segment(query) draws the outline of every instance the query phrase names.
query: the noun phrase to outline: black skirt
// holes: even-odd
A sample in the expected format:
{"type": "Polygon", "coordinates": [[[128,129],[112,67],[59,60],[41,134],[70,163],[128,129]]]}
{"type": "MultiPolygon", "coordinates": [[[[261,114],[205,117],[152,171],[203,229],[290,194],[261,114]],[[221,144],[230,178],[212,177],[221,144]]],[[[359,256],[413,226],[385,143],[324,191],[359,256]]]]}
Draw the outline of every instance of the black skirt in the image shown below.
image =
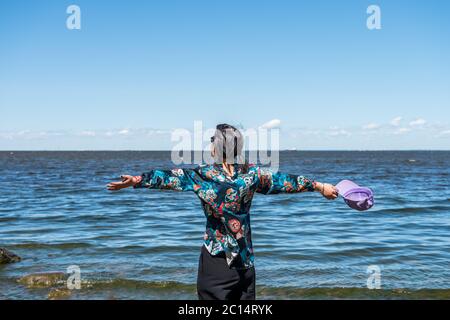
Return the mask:
{"type": "Polygon", "coordinates": [[[255,271],[254,267],[247,269],[241,268],[241,263],[239,259],[229,267],[224,253],[214,256],[209,253],[205,246],[202,246],[199,262],[197,285],[197,292],[200,300],[255,300],[255,271]]]}

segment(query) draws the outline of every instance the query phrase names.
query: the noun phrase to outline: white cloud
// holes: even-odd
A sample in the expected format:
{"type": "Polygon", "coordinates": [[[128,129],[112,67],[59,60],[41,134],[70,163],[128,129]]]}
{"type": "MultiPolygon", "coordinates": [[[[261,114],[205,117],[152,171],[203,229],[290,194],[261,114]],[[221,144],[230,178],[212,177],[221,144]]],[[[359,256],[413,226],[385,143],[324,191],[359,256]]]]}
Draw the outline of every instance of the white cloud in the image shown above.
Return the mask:
{"type": "Polygon", "coordinates": [[[93,131],[83,131],[79,133],[80,136],[95,137],[96,135],[97,134],[93,131]]]}
{"type": "Polygon", "coordinates": [[[127,129],[122,129],[124,130],[121,130],[117,133],[120,135],[127,135],[131,132],[127,129]]]}
{"type": "Polygon", "coordinates": [[[341,136],[349,136],[352,134],[346,130],[342,129],[335,129],[330,132],[329,131],[329,135],[334,137],[341,136]]]}
{"type": "MultiPolygon", "coordinates": [[[[427,145],[428,140],[431,147],[438,143],[444,148],[448,148],[448,143],[450,136],[450,127],[448,123],[444,123],[429,121],[419,118],[404,119],[400,121],[401,116],[386,122],[370,122],[350,125],[322,127],[311,126],[291,128],[286,128],[282,134],[284,147],[298,147],[325,148],[334,140],[342,147],[347,145],[352,146],[362,141],[369,142],[368,148],[376,148],[380,145],[391,148],[403,148],[407,145],[412,147],[422,141],[422,145],[427,145]],[[392,146],[385,140],[396,136],[398,139],[393,139],[392,146]]],[[[73,142],[83,148],[90,148],[95,145],[101,148],[108,148],[117,144],[139,146],[144,149],[148,146],[145,141],[158,141],[160,148],[170,148],[170,134],[173,129],[147,128],[120,128],[100,129],[85,128],[85,130],[46,130],[32,130],[0,131],[0,148],[6,149],[11,148],[28,148],[30,146],[40,145],[44,147],[56,145],[69,148],[73,142]],[[148,136],[154,138],[148,140],[148,136]]],[[[277,119],[272,119],[258,128],[278,128],[282,122],[277,119]]]]}
{"type": "Polygon", "coordinates": [[[411,131],[411,130],[412,129],[403,127],[398,129],[393,133],[397,135],[401,135],[407,133],[411,131]]]}
{"type": "Polygon", "coordinates": [[[438,137],[445,137],[450,136],[450,130],[443,130],[445,131],[441,131],[438,135],[438,137]]]}
{"type": "Polygon", "coordinates": [[[273,119],[269,121],[260,126],[261,129],[270,129],[279,128],[281,124],[281,120],[277,119],[273,119]]]}
{"type": "Polygon", "coordinates": [[[394,118],[390,121],[390,123],[392,126],[396,126],[396,127],[400,125],[400,121],[401,122],[403,118],[399,116],[394,118]]]}
{"type": "Polygon", "coordinates": [[[410,122],[409,125],[413,127],[421,126],[425,124],[426,124],[426,120],[422,119],[423,118],[419,118],[415,120],[410,122]]]}
{"type": "Polygon", "coordinates": [[[4,132],[0,132],[0,139],[5,139],[9,140],[13,139],[12,135],[10,133],[4,132]]]}
{"type": "Polygon", "coordinates": [[[67,136],[68,134],[67,132],[63,131],[57,131],[53,130],[49,131],[36,131],[26,130],[22,130],[20,131],[0,132],[0,138],[10,140],[24,140],[41,139],[67,136]]]}
{"type": "Polygon", "coordinates": [[[374,123],[370,123],[363,126],[364,131],[365,130],[375,130],[380,128],[381,126],[378,124],[374,123]]]}
{"type": "Polygon", "coordinates": [[[92,130],[70,131],[71,130],[63,131],[50,130],[48,131],[35,131],[31,130],[11,131],[0,131],[0,139],[6,139],[10,140],[17,139],[30,139],[60,137],[99,137],[97,138],[106,137],[115,137],[119,136],[124,137],[132,136],[159,135],[165,135],[170,134],[171,130],[153,129],[113,129],[111,130],[92,130]]]}
{"type": "Polygon", "coordinates": [[[303,134],[308,135],[316,135],[316,136],[321,134],[321,131],[319,130],[305,130],[304,132],[303,130],[303,134]]]}

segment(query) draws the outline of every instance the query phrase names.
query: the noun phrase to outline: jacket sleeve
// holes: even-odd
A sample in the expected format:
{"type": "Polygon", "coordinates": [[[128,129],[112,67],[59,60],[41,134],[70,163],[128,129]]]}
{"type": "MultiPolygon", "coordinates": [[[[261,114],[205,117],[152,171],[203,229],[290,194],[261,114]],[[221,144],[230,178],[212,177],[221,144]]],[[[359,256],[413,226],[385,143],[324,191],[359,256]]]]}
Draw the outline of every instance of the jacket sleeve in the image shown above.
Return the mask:
{"type": "Polygon", "coordinates": [[[194,181],[196,173],[191,169],[174,169],[170,170],[152,170],[148,172],[144,173],[140,176],[137,176],[139,182],[135,186],[135,188],[164,189],[179,191],[193,191],[194,189],[195,181],[194,181]]]}
{"type": "Polygon", "coordinates": [[[315,191],[315,181],[300,175],[296,175],[277,172],[267,168],[257,168],[259,183],[256,192],[264,194],[292,193],[296,193],[310,191],[315,191]]]}

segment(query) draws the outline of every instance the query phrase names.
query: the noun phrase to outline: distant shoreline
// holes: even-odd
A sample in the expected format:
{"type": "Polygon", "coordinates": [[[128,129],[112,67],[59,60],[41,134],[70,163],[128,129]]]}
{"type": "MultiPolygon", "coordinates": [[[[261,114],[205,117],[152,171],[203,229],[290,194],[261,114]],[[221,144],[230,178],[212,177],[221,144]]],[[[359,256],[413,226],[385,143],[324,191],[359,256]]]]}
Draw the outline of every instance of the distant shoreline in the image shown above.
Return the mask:
{"type": "MultiPolygon", "coordinates": [[[[390,149],[386,150],[376,149],[359,150],[345,149],[339,150],[341,149],[332,150],[334,149],[306,149],[296,150],[285,149],[277,151],[284,152],[450,152],[450,149],[403,149],[390,149]]],[[[102,150],[73,150],[67,149],[69,150],[0,150],[0,153],[4,153],[13,152],[13,153],[20,152],[172,152],[172,150],[125,150],[112,150],[108,149],[102,150]]],[[[191,150],[191,152],[202,152],[206,150],[191,150]]],[[[272,150],[258,150],[263,152],[268,151],[270,152],[272,150]]],[[[256,150],[249,150],[253,152],[256,150]]]]}

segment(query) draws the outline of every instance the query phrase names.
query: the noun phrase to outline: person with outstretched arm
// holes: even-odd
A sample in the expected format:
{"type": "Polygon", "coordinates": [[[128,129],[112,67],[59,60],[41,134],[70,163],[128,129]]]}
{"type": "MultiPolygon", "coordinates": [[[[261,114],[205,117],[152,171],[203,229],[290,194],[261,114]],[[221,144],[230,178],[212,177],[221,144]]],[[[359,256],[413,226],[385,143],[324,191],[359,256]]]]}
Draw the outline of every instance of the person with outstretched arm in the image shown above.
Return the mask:
{"type": "Polygon", "coordinates": [[[197,281],[197,292],[200,300],[252,300],[256,299],[254,256],[251,234],[250,217],[250,207],[255,192],[267,195],[283,193],[319,192],[326,198],[334,201],[338,196],[338,191],[333,185],[312,180],[303,176],[283,173],[237,160],[242,156],[243,136],[237,128],[226,124],[220,124],[211,138],[211,155],[215,160],[213,164],[199,166],[193,169],[152,170],[139,176],[123,175],[120,182],[113,182],[107,185],[109,190],[118,190],[129,187],[155,189],[166,189],[178,191],[192,191],[199,197],[206,219],[206,228],[200,256],[197,281]]]}

